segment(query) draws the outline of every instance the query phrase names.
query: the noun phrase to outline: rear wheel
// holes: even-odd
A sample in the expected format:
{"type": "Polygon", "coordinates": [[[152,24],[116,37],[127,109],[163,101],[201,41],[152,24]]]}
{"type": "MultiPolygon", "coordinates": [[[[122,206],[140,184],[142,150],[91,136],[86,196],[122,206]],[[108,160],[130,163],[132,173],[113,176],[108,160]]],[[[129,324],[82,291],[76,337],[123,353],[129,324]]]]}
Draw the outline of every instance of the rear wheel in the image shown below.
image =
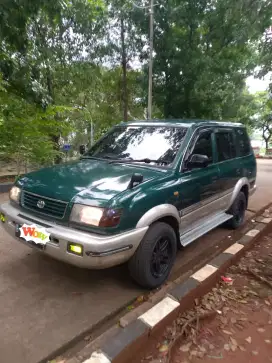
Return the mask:
{"type": "Polygon", "coordinates": [[[138,284],[146,288],[156,288],[165,282],[168,277],[175,260],[177,249],[177,241],[175,232],[171,226],[165,223],[157,222],[150,227],[137,250],[129,262],[129,270],[132,277],[138,284]]]}
{"type": "Polygon", "coordinates": [[[227,226],[233,229],[236,229],[243,224],[246,210],[247,206],[246,196],[243,192],[239,192],[239,193],[233,204],[228,212],[229,214],[233,215],[233,218],[226,222],[226,226],[227,226]]]}

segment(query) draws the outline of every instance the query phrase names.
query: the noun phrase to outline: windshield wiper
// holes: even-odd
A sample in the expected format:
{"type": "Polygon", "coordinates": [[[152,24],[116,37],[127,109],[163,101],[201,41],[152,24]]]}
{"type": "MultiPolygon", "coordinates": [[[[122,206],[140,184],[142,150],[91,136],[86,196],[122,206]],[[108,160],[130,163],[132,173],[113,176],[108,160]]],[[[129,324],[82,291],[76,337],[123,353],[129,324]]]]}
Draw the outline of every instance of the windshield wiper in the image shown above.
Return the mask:
{"type": "Polygon", "coordinates": [[[81,155],[80,160],[84,159],[82,160],[86,159],[90,159],[99,160],[101,159],[96,157],[90,156],[82,156],[81,155]]]}
{"type": "Polygon", "coordinates": [[[115,157],[109,154],[105,154],[105,155],[99,157],[93,156],[88,156],[86,155],[81,157],[80,159],[89,159],[102,160],[106,160],[117,161],[120,159],[115,159],[115,157]]]}
{"type": "Polygon", "coordinates": [[[163,164],[169,164],[169,161],[157,159],[156,160],[154,159],[144,158],[142,159],[121,159],[110,161],[110,164],[115,163],[127,163],[142,162],[148,164],[152,163],[163,164]]]}

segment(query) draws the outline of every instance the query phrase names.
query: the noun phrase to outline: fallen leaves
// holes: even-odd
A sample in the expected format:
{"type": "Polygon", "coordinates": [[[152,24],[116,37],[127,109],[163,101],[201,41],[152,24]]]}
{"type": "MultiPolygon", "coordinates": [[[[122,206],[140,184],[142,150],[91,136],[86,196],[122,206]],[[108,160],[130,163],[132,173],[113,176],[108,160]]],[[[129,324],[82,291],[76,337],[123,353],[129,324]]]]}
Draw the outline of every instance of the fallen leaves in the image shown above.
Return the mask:
{"type": "Polygon", "coordinates": [[[252,339],[249,335],[249,337],[245,339],[250,345],[252,341],[252,339]]]}
{"type": "Polygon", "coordinates": [[[188,343],[183,345],[178,349],[183,352],[188,352],[189,351],[191,346],[192,346],[192,342],[190,342],[188,343]]]}
{"type": "Polygon", "coordinates": [[[230,341],[232,345],[237,347],[238,345],[237,341],[232,337],[230,337],[230,341]]]}
{"type": "Polygon", "coordinates": [[[144,301],[144,297],[142,294],[141,296],[137,297],[136,301],[139,303],[142,303],[144,301]]]}
{"type": "MultiPolygon", "coordinates": [[[[193,302],[191,310],[179,316],[171,326],[166,329],[163,342],[156,348],[161,363],[167,363],[175,361],[175,357],[171,358],[173,347],[178,345],[178,349],[174,350],[181,357],[178,361],[182,363],[196,362],[196,358],[208,357],[215,360],[223,359],[223,354],[228,356],[238,351],[243,352],[247,351],[254,356],[260,354],[260,347],[255,347],[253,343],[257,340],[257,334],[263,334],[263,345],[272,344],[271,340],[265,334],[272,324],[272,299],[268,297],[271,291],[268,283],[253,275],[264,276],[267,280],[272,282],[272,254],[268,264],[267,255],[263,256],[253,251],[247,253],[247,257],[241,259],[238,265],[232,266],[227,275],[221,276],[221,281],[208,293],[202,298],[196,298],[193,302]],[[250,312],[260,312],[265,315],[265,324],[259,322],[263,320],[255,321],[250,312]],[[206,322],[214,318],[210,325],[206,322]],[[247,330],[248,334],[244,335],[247,330]],[[253,274],[248,271],[253,271],[253,274]]],[[[137,298],[137,303],[144,301],[142,296],[137,298]]]]}
{"type": "Polygon", "coordinates": [[[222,316],[220,316],[220,319],[223,325],[226,325],[228,323],[228,319],[226,317],[222,316]]]}
{"type": "Polygon", "coordinates": [[[220,355],[216,356],[208,355],[208,358],[215,359],[223,359],[223,355],[221,352],[220,355]]]}
{"type": "Polygon", "coordinates": [[[224,348],[226,351],[230,351],[230,345],[228,344],[224,344],[224,348]]]}
{"type": "Polygon", "coordinates": [[[159,351],[161,353],[163,353],[163,355],[168,353],[169,347],[169,346],[168,342],[166,342],[160,346],[159,351]]]}
{"type": "Polygon", "coordinates": [[[87,341],[91,340],[92,336],[90,335],[88,335],[84,337],[84,340],[87,341]]]}

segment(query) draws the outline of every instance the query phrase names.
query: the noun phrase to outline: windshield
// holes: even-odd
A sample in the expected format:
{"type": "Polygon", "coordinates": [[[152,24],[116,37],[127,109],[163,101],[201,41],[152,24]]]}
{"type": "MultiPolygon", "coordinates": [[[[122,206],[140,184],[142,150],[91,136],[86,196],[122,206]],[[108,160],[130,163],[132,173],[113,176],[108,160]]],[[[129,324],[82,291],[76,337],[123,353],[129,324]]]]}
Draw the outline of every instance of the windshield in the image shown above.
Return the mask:
{"type": "Polygon", "coordinates": [[[84,156],[100,158],[105,158],[115,160],[123,160],[132,161],[134,160],[139,162],[143,159],[150,159],[151,162],[157,162],[157,164],[167,165],[172,163],[175,158],[177,153],[186,134],[188,128],[181,127],[159,126],[121,126],[113,129],[103,138],[94,145],[84,156]]]}

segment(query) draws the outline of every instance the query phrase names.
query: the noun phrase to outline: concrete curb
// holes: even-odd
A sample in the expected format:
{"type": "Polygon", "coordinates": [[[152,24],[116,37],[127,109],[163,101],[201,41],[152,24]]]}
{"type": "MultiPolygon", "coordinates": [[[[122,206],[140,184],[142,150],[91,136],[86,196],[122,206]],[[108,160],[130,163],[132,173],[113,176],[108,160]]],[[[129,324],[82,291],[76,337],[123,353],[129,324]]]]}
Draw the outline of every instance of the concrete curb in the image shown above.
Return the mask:
{"type": "Polygon", "coordinates": [[[14,183],[12,182],[9,182],[5,183],[0,183],[0,193],[5,193],[9,192],[9,191],[14,183]]]}
{"type": "MultiPolygon", "coordinates": [[[[99,349],[95,348],[90,358],[84,361],[84,363],[129,363],[134,355],[142,353],[147,346],[154,335],[158,334],[181,313],[193,306],[195,299],[203,297],[218,281],[227,268],[239,260],[244,253],[253,246],[260,236],[269,230],[272,226],[272,218],[260,215],[253,229],[247,230],[241,238],[200,269],[187,278],[184,282],[172,284],[169,290],[164,290],[164,296],[161,297],[160,301],[143,313],[137,314],[136,310],[143,310],[141,306],[133,312],[136,319],[123,327],[115,327],[113,336],[108,336],[103,339],[103,334],[99,339],[99,349]]],[[[83,361],[74,357],[66,363],[78,363],[83,361]]]]}

